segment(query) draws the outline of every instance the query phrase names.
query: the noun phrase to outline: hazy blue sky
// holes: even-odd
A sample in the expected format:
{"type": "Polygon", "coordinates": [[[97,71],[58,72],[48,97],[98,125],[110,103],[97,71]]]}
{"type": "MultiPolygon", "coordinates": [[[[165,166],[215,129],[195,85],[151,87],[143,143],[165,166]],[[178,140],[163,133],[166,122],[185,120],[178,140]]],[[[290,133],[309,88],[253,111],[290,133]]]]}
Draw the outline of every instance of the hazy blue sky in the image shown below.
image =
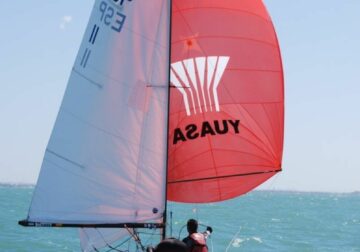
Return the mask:
{"type": "MultiPolygon", "coordinates": [[[[275,24],[281,46],[286,80],[286,126],[284,160],[283,164],[284,172],[265,184],[262,188],[313,191],[337,191],[341,192],[360,191],[360,27],[360,0],[265,0],[266,4],[275,24]]],[[[42,159],[80,42],[93,4],[93,0],[61,1],[34,0],[30,1],[0,1],[0,182],[18,182],[35,183],[40,169],[42,159]]]]}

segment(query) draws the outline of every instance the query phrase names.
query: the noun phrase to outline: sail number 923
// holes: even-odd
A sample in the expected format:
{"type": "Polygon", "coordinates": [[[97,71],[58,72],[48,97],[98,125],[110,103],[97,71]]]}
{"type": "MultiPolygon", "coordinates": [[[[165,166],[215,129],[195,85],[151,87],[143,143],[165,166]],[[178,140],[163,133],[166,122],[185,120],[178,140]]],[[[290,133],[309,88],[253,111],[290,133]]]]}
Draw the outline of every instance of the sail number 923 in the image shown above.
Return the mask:
{"type": "Polygon", "coordinates": [[[126,16],[104,1],[102,1],[99,6],[99,10],[101,14],[100,17],[100,21],[102,22],[113,30],[117,32],[121,32],[122,29],[125,22],[126,16]]]}

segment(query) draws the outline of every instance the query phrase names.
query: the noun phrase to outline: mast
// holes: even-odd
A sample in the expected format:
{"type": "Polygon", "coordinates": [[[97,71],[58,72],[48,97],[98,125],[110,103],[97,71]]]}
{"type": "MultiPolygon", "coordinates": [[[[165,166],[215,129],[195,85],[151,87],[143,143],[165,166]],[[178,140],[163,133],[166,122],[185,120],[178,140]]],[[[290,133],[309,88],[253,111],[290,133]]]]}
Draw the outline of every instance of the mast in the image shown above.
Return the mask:
{"type": "Polygon", "coordinates": [[[168,91],[168,97],[167,102],[168,100],[167,109],[167,117],[166,144],[166,161],[165,168],[166,166],[165,177],[165,207],[163,219],[163,223],[164,227],[163,228],[162,239],[166,239],[166,234],[167,214],[167,193],[168,175],[168,171],[169,141],[168,137],[169,135],[169,131],[170,103],[170,90],[171,86],[170,82],[171,60],[171,51],[172,31],[172,0],[169,0],[169,39],[168,64],[168,81],[167,85],[168,91]]]}

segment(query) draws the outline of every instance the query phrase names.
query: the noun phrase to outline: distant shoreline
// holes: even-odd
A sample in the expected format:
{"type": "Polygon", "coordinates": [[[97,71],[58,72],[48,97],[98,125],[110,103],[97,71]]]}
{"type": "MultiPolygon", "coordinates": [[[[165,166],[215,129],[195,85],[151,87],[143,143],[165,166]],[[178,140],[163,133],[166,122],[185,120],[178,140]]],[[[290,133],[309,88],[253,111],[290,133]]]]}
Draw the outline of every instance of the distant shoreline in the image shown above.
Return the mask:
{"type": "Polygon", "coordinates": [[[0,187],[28,187],[26,188],[31,187],[35,187],[35,184],[29,183],[0,183],[0,187]]]}
{"type": "MultiPolygon", "coordinates": [[[[252,192],[265,192],[284,193],[315,193],[322,194],[320,193],[327,194],[351,194],[360,195],[360,191],[347,192],[343,192],[323,191],[308,191],[296,190],[288,189],[290,190],[282,189],[256,189],[252,192]]],[[[36,184],[28,183],[0,183],[0,187],[4,187],[25,188],[33,188],[37,185],[36,184]]],[[[246,194],[250,194],[251,192],[250,192],[246,194]]]]}
{"type": "Polygon", "coordinates": [[[299,190],[295,190],[287,189],[289,190],[281,189],[256,189],[253,191],[258,192],[267,192],[282,193],[280,192],[287,193],[293,193],[312,194],[316,193],[317,194],[356,194],[360,195],[360,191],[345,192],[327,191],[309,191],[299,190]]]}

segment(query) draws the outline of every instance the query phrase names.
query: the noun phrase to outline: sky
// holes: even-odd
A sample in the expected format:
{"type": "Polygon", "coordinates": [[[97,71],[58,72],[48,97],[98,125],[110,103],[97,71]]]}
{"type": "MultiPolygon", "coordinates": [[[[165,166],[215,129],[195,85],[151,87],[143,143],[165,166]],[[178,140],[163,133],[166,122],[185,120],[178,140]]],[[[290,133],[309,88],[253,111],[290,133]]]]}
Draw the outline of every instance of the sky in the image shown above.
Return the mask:
{"type": "MultiPolygon", "coordinates": [[[[285,135],[283,172],[260,187],[260,189],[335,192],[347,192],[360,191],[360,28],[360,0],[304,0],[300,1],[278,0],[264,0],[275,26],[281,47],[285,76],[285,135]]],[[[36,183],[45,149],[66,87],[67,81],[93,5],[93,0],[61,1],[34,0],[30,1],[0,1],[0,183],[36,183]]]]}

